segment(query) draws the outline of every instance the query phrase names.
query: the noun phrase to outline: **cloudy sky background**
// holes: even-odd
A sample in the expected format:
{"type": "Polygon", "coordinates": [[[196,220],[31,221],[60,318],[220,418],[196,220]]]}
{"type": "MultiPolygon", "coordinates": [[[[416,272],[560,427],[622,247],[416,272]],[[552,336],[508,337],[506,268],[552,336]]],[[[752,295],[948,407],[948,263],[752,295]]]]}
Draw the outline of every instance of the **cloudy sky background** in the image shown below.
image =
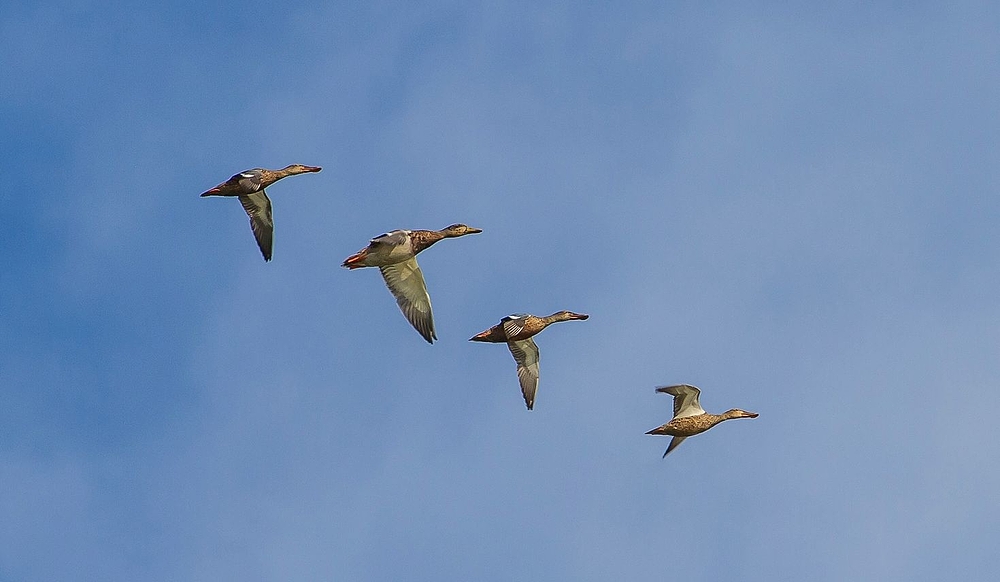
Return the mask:
{"type": "Polygon", "coordinates": [[[1000,9],[991,2],[774,6],[754,3],[630,2],[598,7],[540,2],[329,3],[185,2],[123,10],[84,0],[63,3],[7,2],[0,23],[0,167],[4,175],[0,318],[0,580],[317,580],[984,579],[1000,570],[1000,446],[994,413],[1000,409],[1000,139],[1000,9]],[[485,233],[440,243],[419,257],[434,304],[439,342],[430,347],[407,325],[375,270],[345,271],[338,264],[376,234],[395,228],[441,228],[458,221],[485,233]],[[590,313],[591,320],[555,325],[540,335],[541,382],[534,412],[525,411],[507,348],[465,341],[510,312],[550,313],[562,309],[590,313]],[[276,221],[274,262],[263,263],[238,202],[197,195],[246,167],[320,164],[324,172],[284,180],[269,189],[276,221]],[[660,459],[669,439],[642,434],[670,418],[670,401],[652,387],[680,381],[700,385],[705,409],[746,408],[761,417],[723,424],[660,459]]]}

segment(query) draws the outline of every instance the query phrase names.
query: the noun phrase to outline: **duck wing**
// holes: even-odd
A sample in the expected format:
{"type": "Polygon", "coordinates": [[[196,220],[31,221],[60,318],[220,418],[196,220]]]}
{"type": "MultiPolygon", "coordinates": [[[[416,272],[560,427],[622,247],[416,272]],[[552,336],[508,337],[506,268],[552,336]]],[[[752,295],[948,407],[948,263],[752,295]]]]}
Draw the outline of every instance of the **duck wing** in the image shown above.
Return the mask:
{"type": "Polygon", "coordinates": [[[229,181],[236,181],[240,189],[247,194],[256,192],[263,189],[263,171],[256,167],[255,169],[247,170],[231,177],[229,181]]]}
{"type": "Polygon", "coordinates": [[[250,219],[250,223],[254,236],[261,251],[265,261],[270,261],[272,256],[273,230],[273,220],[271,203],[264,190],[238,196],[243,207],[250,219]]]}
{"type": "Polygon", "coordinates": [[[662,458],[664,458],[673,450],[683,442],[687,437],[674,436],[668,446],[662,458]]]}
{"type": "Polygon", "coordinates": [[[405,317],[427,342],[432,343],[436,338],[430,299],[421,270],[415,258],[411,258],[398,263],[379,267],[386,284],[392,294],[405,317]]]}
{"type": "MultiPolygon", "coordinates": [[[[673,404],[674,418],[681,418],[705,414],[705,412],[700,405],[699,401],[700,389],[691,385],[682,384],[682,385],[665,386],[657,387],[656,391],[662,393],[670,394],[674,397],[673,404]]],[[[671,448],[677,446],[671,443],[671,448]]]]}
{"type": "Polygon", "coordinates": [[[370,240],[370,244],[379,245],[387,245],[393,247],[400,246],[406,243],[408,238],[408,233],[404,230],[397,230],[389,232],[374,237],[370,240]]]}
{"type": "Polygon", "coordinates": [[[523,396],[528,410],[532,410],[539,379],[539,350],[532,338],[518,341],[509,341],[507,345],[517,364],[517,373],[523,396]]]}
{"type": "Polygon", "coordinates": [[[501,325],[507,338],[514,338],[521,334],[530,315],[518,313],[509,315],[501,319],[501,325]]]}

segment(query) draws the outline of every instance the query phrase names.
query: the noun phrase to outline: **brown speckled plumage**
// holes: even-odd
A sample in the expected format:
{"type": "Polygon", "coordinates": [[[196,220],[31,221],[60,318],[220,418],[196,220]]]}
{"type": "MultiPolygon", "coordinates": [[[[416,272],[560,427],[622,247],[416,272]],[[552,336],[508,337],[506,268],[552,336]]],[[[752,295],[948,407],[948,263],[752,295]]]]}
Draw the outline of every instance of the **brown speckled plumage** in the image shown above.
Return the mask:
{"type": "Polygon", "coordinates": [[[527,409],[532,410],[539,379],[539,354],[537,346],[531,338],[551,324],[557,322],[573,320],[585,320],[590,316],[567,311],[562,311],[543,317],[526,314],[515,314],[503,318],[500,323],[472,337],[470,341],[497,343],[506,343],[517,364],[518,379],[527,409]]]}
{"type": "Polygon", "coordinates": [[[664,457],[677,447],[686,438],[706,431],[725,420],[740,418],[756,418],[759,414],[738,409],[731,409],[722,414],[711,414],[706,412],[701,408],[699,400],[700,390],[692,385],[676,385],[672,386],[657,387],[657,392],[671,394],[674,398],[674,417],[670,421],[645,433],[652,435],[665,435],[674,437],[671,441],[663,456],[664,457]]]}
{"type": "Polygon", "coordinates": [[[322,168],[297,164],[293,164],[279,170],[272,170],[261,168],[256,168],[234,175],[228,180],[201,194],[201,196],[239,196],[262,190],[279,180],[289,176],[304,173],[319,172],[322,168]]]}
{"type": "Polygon", "coordinates": [[[561,311],[545,317],[530,315],[510,316],[506,317],[498,324],[473,337],[470,341],[502,343],[527,339],[537,334],[553,323],[572,320],[585,320],[590,316],[567,311],[561,311]],[[510,321],[517,321],[516,333],[507,333],[511,330],[510,321]]]}
{"type": "Polygon", "coordinates": [[[269,261],[272,255],[273,235],[273,220],[271,203],[264,188],[287,176],[304,173],[319,172],[322,168],[297,164],[292,164],[280,170],[256,168],[234,175],[228,180],[201,194],[202,197],[211,196],[223,196],[238,197],[249,218],[253,234],[265,261],[269,261]]]}
{"type": "Polygon", "coordinates": [[[473,228],[463,224],[454,224],[440,230],[416,230],[410,231],[410,238],[414,256],[444,238],[452,238],[481,232],[481,229],[473,228]]]}
{"type": "MultiPolygon", "coordinates": [[[[731,419],[748,417],[746,413],[734,409],[722,414],[715,414],[707,413],[695,416],[674,419],[667,423],[649,431],[645,434],[689,437],[706,431],[723,421],[731,419]]],[[[758,416],[754,413],[752,417],[758,416]]]]}

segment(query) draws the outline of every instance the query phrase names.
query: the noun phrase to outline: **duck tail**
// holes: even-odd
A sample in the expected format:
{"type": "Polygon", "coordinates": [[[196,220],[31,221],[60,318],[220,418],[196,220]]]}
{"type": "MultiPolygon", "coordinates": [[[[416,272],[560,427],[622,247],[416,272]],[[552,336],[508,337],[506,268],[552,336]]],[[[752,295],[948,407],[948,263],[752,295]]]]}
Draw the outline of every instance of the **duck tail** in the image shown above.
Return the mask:
{"type": "Polygon", "coordinates": [[[342,267],[353,269],[365,267],[364,261],[367,255],[366,249],[349,257],[342,263],[342,267]]]}
{"type": "Polygon", "coordinates": [[[504,343],[507,341],[501,329],[497,327],[493,327],[478,334],[469,339],[469,341],[498,343],[504,343]]]}

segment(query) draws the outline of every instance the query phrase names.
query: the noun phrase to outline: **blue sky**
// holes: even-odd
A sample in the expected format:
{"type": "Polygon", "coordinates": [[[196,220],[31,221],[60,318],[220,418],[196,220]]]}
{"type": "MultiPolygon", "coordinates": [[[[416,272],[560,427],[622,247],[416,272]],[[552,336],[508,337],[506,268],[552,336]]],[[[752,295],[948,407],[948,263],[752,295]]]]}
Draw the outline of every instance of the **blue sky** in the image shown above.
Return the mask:
{"type": "Polygon", "coordinates": [[[993,3],[809,4],[634,2],[598,7],[550,3],[184,3],[119,10],[98,2],[4,3],[0,20],[0,145],[5,257],[0,286],[0,566],[1,580],[298,580],[983,579],[1000,570],[1000,443],[991,412],[1000,409],[999,198],[1000,11],[993,3]],[[419,258],[434,303],[439,342],[430,347],[407,325],[375,270],[348,272],[338,265],[372,236],[393,228],[441,228],[458,221],[483,229],[483,234],[442,242],[419,258]],[[550,313],[562,309],[590,313],[589,321],[560,324],[540,334],[541,380],[534,412],[525,411],[507,348],[465,341],[510,312],[550,313]],[[295,163],[325,167],[270,187],[276,225],[273,263],[263,263],[237,201],[197,196],[239,170],[295,163]],[[668,440],[642,434],[670,418],[670,403],[654,385],[696,383],[709,412],[742,407],[761,417],[721,425],[660,459],[668,440]]]}

